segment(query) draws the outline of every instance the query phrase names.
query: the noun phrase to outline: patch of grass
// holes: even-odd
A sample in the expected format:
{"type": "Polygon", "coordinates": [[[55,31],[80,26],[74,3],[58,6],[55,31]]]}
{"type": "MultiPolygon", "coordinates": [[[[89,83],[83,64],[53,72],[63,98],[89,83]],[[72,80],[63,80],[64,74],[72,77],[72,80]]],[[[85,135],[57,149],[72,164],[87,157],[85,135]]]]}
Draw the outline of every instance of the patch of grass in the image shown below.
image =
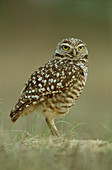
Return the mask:
{"type": "MultiPolygon", "coordinates": [[[[59,123],[60,125],[60,129],[58,128],[60,132],[61,135],[69,138],[71,138],[78,132],[76,132],[79,127],[82,126],[87,125],[87,123],[77,123],[74,125],[72,125],[66,121],[62,119],[63,120],[59,120],[55,122],[56,127],[59,123]],[[63,130],[65,125],[69,126],[68,127],[68,131],[64,134],[63,130]]],[[[30,133],[31,137],[34,137],[34,128],[36,125],[37,113],[35,113],[35,116],[32,122],[32,124],[31,122],[29,126],[29,123],[27,121],[26,117],[27,116],[23,115],[26,126],[25,132],[26,131],[29,135],[30,133]]],[[[43,137],[48,137],[51,133],[50,129],[49,128],[49,127],[45,128],[44,128],[41,135],[43,137]]]]}
{"type": "Polygon", "coordinates": [[[78,140],[72,139],[77,130],[79,127],[87,125],[86,123],[78,123],[74,125],[74,126],[67,122],[63,120],[59,120],[54,124],[56,125],[60,124],[60,129],[62,136],[58,138],[56,137],[50,136],[50,132],[49,128],[45,129],[44,130],[42,135],[40,136],[34,136],[34,130],[36,125],[36,121],[37,115],[35,115],[34,119],[32,122],[31,127],[28,123],[25,116],[24,118],[26,125],[26,129],[22,130],[15,130],[3,131],[3,129],[0,133],[0,169],[3,170],[21,170],[19,169],[24,170],[24,169],[31,170],[33,167],[33,170],[38,170],[36,169],[43,170],[49,170],[54,169],[52,170],[65,169],[63,170],[80,169],[92,170],[94,169],[111,170],[112,148],[112,144],[108,142],[106,142],[95,140],[78,140]],[[67,125],[68,129],[67,133],[63,136],[63,130],[65,125],[67,125]]]}
{"type": "MultiPolygon", "coordinates": [[[[60,124],[61,124],[61,132],[60,130],[62,137],[63,135],[63,125],[65,124],[71,127],[72,127],[72,125],[66,121],[62,120],[58,120],[60,121],[56,121],[55,124],[55,125],[60,124]]],[[[45,128],[42,134],[42,136],[45,136],[46,137],[50,135],[50,133],[51,133],[49,128],[48,127],[45,131],[45,128]]]]}
{"type": "MultiPolygon", "coordinates": [[[[22,130],[20,134],[20,138],[10,139],[10,141],[6,140],[11,137],[9,137],[9,133],[4,131],[4,132],[0,133],[0,137],[4,140],[0,140],[0,169],[3,170],[25,170],[23,169],[32,170],[30,169],[37,170],[53,170],[51,169],[56,170],[60,169],[65,170],[77,169],[82,170],[82,169],[91,170],[95,169],[98,170],[100,169],[105,170],[111,170],[112,150],[112,145],[107,142],[105,142],[97,140],[82,140],[68,139],[64,137],[59,138],[51,136],[47,138],[39,136],[34,137],[24,136],[22,130]]],[[[18,136],[18,131],[16,132],[17,131],[13,132],[18,136]]]]}
{"type": "MultiPolygon", "coordinates": [[[[23,130],[13,130],[5,131],[1,130],[0,133],[0,170],[25,170],[23,169],[32,170],[30,169],[37,170],[55,170],[62,169],[67,170],[76,169],[83,170],[81,169],[92,170],[94,169],[99,170],[99,169],[106,170],[111,170],[112,150],[112,138],[110,138],[109,142],[105,142],[97,140],[76,140],[72,138],[75,136],[79,127],[87,125],[86,123],[77,123],[74,125],[72,125],[66,121],[62,120],[57,121],[55,124],[56,125],[60,124],[60,131],[62,136],[58,138],[51,136],[49,128],[43,130],[42,136],[34,136],[34,130],[36,125],[37,113],[35,116],[30,127],[24,115],[24,120],[27,127],[23,130]],[[68,131],[63,136],[64,127],[66,124],[68,127],[68,131]]],[[[111,132],[111,129],[106,129],[110,132],[111,132]]]]}
{"type": "Polygon", "coordinates": [[[26,117],[27,116],[23,115],[26,126],[26,131],[30,134],[32,135],[30,136],[34,136],[34,130],[36,122],[37,117],[37,113],[36,112],[33,120],[30,127],[30,125],[29,125],[26,119],[26,117]]]}
{"type": "MultiPolygon", "coordinates": [[[[60,121],[56,121],[55,123],[56,127],[57,125],[61,125],[58,127],[59,132],[61,136],[67,138],[72,139],[77,137],[78,139],[80,136],[80,135],[78,131],[79,131],[79,127],[85,126],[86,124],[86,126],[89,124],[85,123],[77,123],[74,125],[71,124],[64,120],[58,120],[60,121]],[[65,133],[64,131],[64,127],[67,125],[69,127],[65,128],[68,129],[68,131],[67,129],[65,133]]],[[[49,127],[45,128],[47,129],[44,128],[44,129],[41,136],[44,137],[48,137],[51,133],[49,127]]]]}
{"type": "Polygon", "coordinates": [[[106,140],[110,143],[112,143],[112,127],[110,127],[103,123],[100,123],[100,126],[103,127],[104,131],[105,129],[105,134],[103,136],[103,140],[106,140]]]}

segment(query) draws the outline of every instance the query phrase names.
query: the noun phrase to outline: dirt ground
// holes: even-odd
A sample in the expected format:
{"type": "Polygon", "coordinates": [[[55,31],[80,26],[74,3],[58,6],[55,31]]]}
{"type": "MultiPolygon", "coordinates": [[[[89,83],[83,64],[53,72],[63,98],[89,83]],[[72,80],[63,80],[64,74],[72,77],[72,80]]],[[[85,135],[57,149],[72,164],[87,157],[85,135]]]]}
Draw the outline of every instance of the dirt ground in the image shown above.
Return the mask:
{"type": "Polygon", "coordinates": [[[19,169],[24,170],[24,169],[31,170],[55,170],[59,169],[64,170],[101,170],[111,170],[112,154],[112,143],[106,142],[108,141],[94,140],[79,140],[61,137],[59,138],[55,138],[51,136],[45,137],[47,138],[38,136],[32,137],[29,134],[25,133],[20,136],[22,137],[15,138],[15,140],[13,135],[12,137],[10,131],[9,133],[2,131],[1,130],[0,143],[0,170],[21,170],[19,169]]]}

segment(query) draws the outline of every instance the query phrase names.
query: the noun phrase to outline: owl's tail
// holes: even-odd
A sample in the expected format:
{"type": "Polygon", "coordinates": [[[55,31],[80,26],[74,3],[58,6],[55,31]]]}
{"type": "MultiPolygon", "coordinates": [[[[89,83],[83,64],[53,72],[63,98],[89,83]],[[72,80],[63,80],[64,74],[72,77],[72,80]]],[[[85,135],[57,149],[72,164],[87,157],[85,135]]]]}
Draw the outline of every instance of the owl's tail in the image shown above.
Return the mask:
{"type": "Polygon", "coordinates": [[[21,114],[21,112],[17,112],[15,111],[14,113],[13,109],[10,114],[10,115],[12,122],[14,122],[18,119],[21,114]]]}
{"type": "MultiPolygon", "coordinates": [[[[10,115],[12,122],[14,122],[18,119],[21,114],[22,116],[26,103],[27,105],[29,101],[27,100],[25,100],[25,101],[21,103],[21,98],[19,98],[16,104],[13,108],[10,113],[10,115]]],[[[20,96],[23,98],[24,100],[24,96],[20,96]]]]}
{"type": "Polygon", "coordinates": [[[17,103],[12,110],[11,109],[10,115],[12,122],[15,122],[19,117],[20,116],[24,114],[25,115],[26,115],[34,111],[37,106],[38,105],[33,105],[33,107],[28,107],[28,106],[32,106],[30,105],[30,101],[28,100],[23,103],[20,102],[20,98],[17,103]],[[26,106],[27,104],[27,107],[26,106]]]}
{"type": "Polygon", "coordinates": [[[20,102],[20,98],[18,101],[12,110],[11,109],[10,115],[12,122],[14,122],[18,119],[21,114],[22,116],[22,111],[25,104],[26,103],[22,104],[20,102]]]}

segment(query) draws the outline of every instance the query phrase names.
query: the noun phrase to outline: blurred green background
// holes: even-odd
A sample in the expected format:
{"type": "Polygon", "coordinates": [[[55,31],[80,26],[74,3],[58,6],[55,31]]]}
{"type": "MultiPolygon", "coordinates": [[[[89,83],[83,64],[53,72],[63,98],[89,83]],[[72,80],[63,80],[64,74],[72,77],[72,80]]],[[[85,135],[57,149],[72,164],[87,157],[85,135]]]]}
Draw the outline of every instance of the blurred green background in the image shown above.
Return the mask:
{"type": "MultiPolygon", "coordinates": [[[[64,38],[75,37],[82,39],[87,45],[89,52],[89,72],[87,84],[78,102],[63,119],[73,125],[80,123],[88,123],[84,125],[79,125],[76,129],[77,134],[76,137],[93,138],[100,138],[104,139],[111,138],[112,130],[112,58],[112,1],[104,1],[90,0],[86,1],[78,0],[74,1],[54,0],[53,1],[21,0],[13,1],[15,0],[1,0],[0,3],[0,98],[1,122],[1,128],[9,130],[14,129],[24,129],[26,126],[25,122],[23,118],[19,118],[15,124],[12,123],[9,117],[10,111],[15,104],[25,83],[32,72],[45,63],[52,57],[55,48],[58,42],[64,38]]],[[[35,134],[41,134],[44,128],[47,128],[46,124],[42,118],[38,115],[35,126],[35,134]]],[[[30,127],[35,115],[36,114],[31,114],[26,118],[30,127]]],[[[70,128],[65,123],[63,126],[63,134],[70,128]]],[[[60,130],[60,125],[58,127],[60,130]]]]}

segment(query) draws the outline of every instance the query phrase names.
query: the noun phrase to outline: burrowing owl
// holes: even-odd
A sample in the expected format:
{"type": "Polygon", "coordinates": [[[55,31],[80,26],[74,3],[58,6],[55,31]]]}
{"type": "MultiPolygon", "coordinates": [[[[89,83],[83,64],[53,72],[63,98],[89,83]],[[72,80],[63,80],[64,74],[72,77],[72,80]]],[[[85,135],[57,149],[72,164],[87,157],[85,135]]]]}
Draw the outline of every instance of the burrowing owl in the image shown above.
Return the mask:
{"type": "Polygon", "coordinates": [[[39,68],[31,75],[29,79],[26,83],[24,88],[21,93],[21,97],[19,99],[17,103],[11,111],[10,116],[13,122],[17,120],[20,115],[24,114],[26,115],[32,112],[36,109],[44,116],[47,123],[53,135],[59,135],[58,131],[54,123],[54,118],[64,115],[68,113],[69,109],[73,106],[80,95],[85,85],[87,77],[88,69],[88,51],[84,42],[76,38],[69,38],[63,40],[59,42],[57,46],[53,56],[49,61],[48,63],[43,66],[39,68]]]}

